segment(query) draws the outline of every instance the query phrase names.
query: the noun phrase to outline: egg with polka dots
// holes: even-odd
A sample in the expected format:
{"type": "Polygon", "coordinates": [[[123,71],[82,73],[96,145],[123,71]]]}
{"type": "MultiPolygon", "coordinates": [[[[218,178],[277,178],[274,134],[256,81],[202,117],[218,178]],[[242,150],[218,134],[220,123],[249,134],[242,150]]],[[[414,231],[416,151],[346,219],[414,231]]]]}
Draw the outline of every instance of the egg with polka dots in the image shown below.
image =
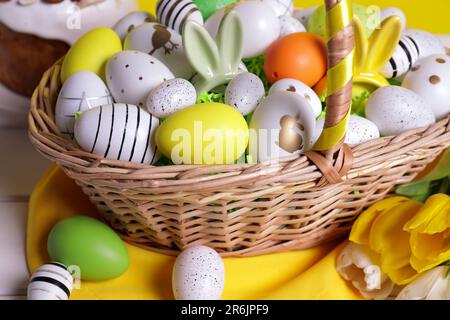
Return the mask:
{"type": "Polygon", "coordinates": [[[220,300],[224,287],[225,275],[224,264],[218,253],[214,250],[206,246],[193,246],[187,248],[179,254],[175,262],[172,274],[172,286],[175,299],[180,300],[220,300]]]}
{"type": "Polygon", "coordinates": [[[237,75],[228,85],[225,92],[225,103],[231,106],[236,107],[241,114],[245,116],[252,112],[258,105],[265,96],[265,90],[264,85],[259,77],[254,74],[248,72],[244,72],[237,75]]]}
{"type": "Polygon", "coordinates": [[[306,32],[306,29],[302,23],[298,20],[292,16],[288,15],[284,15],[279,17],[280,25],[280,38],[288,35],[291,34],[299,32],[306,32]]]}
{"type": "Polygon", "coordinates": [[[195,105],[197,97],[195,87],[188,81],[180,78],[176,78],[164,82],[150,91],[146,103],[148,111],[155,116],[162,118],[166,117],[177,111],[189,106],[195,105]]]}
{"type": "Polygon", "coordinates": [[[429,104],[438,120],[448,117],[450,113],[450,56],[439,54],[441,55],[433,55],[423,59],[416,63],[411,70],[406,76],[402,84],[402,86],[413,91],[419,95],[429,104]]]}
{"type": "Polygon", "coordinates": [[[145,53],[138,51],[130,51],[126,50],[118,53],[111,57],[106,66],[106,77],[107,83],[114,100],[118,103],[124,103],[136,105],[141,107],[145,107],[147,97],[150,91],[165,81],[175,78],[170,70],[159,60],[145,53]]]}

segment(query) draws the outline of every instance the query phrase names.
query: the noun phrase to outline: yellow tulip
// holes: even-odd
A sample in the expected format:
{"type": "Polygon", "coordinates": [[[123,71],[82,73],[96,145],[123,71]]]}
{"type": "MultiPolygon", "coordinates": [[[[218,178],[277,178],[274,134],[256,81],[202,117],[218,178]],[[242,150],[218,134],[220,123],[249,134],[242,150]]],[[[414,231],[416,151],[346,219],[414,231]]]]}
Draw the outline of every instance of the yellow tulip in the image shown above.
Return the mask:
{"type": "Polygon", "coordinates": [[[412,254],[411,259],[411,264],[417,272],[421,273],[441,264],[450,259],[450,197],[443,194],[438,194],[430,197],[419,212],[404,226],[404,230],[410,233],[410,245],[412,254]]]}

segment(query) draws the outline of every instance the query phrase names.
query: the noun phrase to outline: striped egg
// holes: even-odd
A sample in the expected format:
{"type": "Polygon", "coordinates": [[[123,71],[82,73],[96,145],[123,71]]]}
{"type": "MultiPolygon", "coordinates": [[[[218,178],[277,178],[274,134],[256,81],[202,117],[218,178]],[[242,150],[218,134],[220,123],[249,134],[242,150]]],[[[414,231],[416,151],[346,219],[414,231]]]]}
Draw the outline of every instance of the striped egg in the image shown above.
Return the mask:
{"type": "Polygon", "coordinates": [[[192,0],[159,0],[156,9],[158,20],[160,23],[175,30],[181,34],[184,26],[187,21],[191,20],[203,25],[204,21],[200,11],[199,11],[198,7],[194,4],[192,0]]]}
{"type": "Polygon", "coordinates": [[[71,274],[63,264],[56,262],[50,262],[37,269],[33,274],[29,282],[27,293],[27,300],[68,300],[70,296],[73,286],[73,278],[71,274]]]}
{"type": "Polygon", "coordinates": [[[386,64],[381,71],[381,74],[387,78],[396,78],[400,77],[408,72],[419,58],[420,54],[420,50],[418,44],[411,36],[403,35],[400,40],[396,50],[390,60],[386,64]]]}
{"type": "Polygon", "coordinates": [[[99,155],[107,159],[116,160],[129,161],[135,163],[152,164],[159,160],[160,155],[157,149],[154,138],[154,134],[159,124],[160,120],[138,106],[127,104],[110,104],[91,109],[82,114],[77,120],[75,124],[75,137],[81,148],[85,151],[99,155]]]}

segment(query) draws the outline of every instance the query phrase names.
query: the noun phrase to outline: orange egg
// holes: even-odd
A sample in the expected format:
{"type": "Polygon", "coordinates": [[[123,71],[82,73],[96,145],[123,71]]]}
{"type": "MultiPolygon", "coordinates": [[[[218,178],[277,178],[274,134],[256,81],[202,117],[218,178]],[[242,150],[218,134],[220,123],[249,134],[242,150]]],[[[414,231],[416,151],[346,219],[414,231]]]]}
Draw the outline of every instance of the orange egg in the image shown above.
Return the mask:
{"type": "Polygon", "coordinates": [[[322,99],[327,93],[327,79],[326,74],[313,88],[313,89],[318,96],[322,99]]]}
{"type": "Polygon", "coordinates": [[[264,66],[264,71],[270,83],[273,83],[281,79],[288,78],[293,78],[299,80],[312,87],[326,74],[327,68],[327,53],[326,46],[322,38],[315,34],[307,32],[301,32],[288,35],[274,42],[267,51],[264,66]]]}

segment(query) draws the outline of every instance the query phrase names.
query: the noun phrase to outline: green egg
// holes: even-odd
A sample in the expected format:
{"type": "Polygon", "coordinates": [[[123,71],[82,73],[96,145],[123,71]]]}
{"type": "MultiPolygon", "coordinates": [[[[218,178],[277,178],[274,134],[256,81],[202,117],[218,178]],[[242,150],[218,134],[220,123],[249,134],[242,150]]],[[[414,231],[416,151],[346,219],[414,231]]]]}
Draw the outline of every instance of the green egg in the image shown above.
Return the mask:
{"type": "Polygon", "coordinates": [[[85,216],[74,216],[63,220],[57,223],[50,232],[47,245],[49,254],[52,260],[60,262],[67,266],[79,266],[82,280],[95,281],[100,281],[112,279],[121,275],[128,269],[129,261],[128,252],[126,246],[120,238],[113,230],[103,223],[95,219],[85,216]]]}
{"type": "Polygon", "coordinates": [[[218,10],[232,3],[236,2],[236,0],[193,0],[193,1],[197,6],[202,15],[205,20],[207,19],[214,13],[218,10]]]}

